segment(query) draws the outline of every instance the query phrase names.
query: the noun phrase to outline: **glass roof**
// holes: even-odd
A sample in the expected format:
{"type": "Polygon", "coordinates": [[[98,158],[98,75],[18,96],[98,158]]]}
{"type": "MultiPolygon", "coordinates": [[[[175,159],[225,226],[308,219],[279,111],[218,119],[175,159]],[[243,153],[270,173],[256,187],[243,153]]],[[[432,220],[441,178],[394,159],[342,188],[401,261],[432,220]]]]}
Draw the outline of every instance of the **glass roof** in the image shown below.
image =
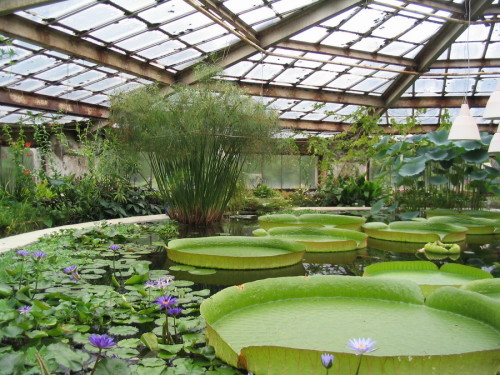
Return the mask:
{"type": "Polygon", "coordinates": [[[333,134],[349,121],[346,117],[362,105],[375,107],[382,115],[380,126],[389,126],[392,121],[402,122],[409,116],[417,116],[428,131],[437,125],[446,110],[454,117],[466,95],[478,123],[493,132],[497,126],[482,118],[483,106],[500,79],[500,0],[475,0],[470,5],[462,0],[427,0],[423,2],[404,0],[353,0],[338,2],[319,0],[79,0],[53,1],[46,5],[31,7],[21,9],[0,9],[0,34],[4,39],[0,46],[0,123],[15,124],[29,112],[40,115],[38,121],[53,121],[55,113],[64,122],[106,119],[110,95],[159,81],[163,84],[176,82],[193,84],[192,67],[202,60],[216,61],[225,69],[219,78],[235,82],[247,93],[279,113],[283,127],[333,134]]]}

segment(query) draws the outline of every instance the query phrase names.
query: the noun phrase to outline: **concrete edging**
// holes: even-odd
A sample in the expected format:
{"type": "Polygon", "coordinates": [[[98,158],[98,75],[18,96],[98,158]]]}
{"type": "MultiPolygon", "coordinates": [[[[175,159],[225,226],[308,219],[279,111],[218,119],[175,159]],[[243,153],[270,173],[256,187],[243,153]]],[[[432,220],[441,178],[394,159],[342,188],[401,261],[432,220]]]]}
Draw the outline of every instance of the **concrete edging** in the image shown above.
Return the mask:
{"type": "Polygon", "coordinates": [[[59,232],[59,231],[67,229],[80,229],[92,227],[103,223],[112,224],[129,224],[162,221],[170,218],[166,215],[162,214],[156,215],[139,216],[122,218],[105,220],[88,222],[83,223],[66,225],[29,232],[7,237],[0,239],[0,254],[4,253],[12,249],[28,245],[35,242],[40,238],[47,235],[59,232]]]}

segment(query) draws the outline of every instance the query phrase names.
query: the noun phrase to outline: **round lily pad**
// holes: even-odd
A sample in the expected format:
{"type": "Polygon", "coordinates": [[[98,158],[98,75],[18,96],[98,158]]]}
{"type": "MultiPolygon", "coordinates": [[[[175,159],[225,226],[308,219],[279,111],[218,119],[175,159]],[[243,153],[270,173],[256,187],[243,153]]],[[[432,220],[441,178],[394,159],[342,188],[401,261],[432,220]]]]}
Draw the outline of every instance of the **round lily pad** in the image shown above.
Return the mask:
{"type": "Polygon", "coordinates": [[[491,279],[493,276],[487,272],[476,268],[459,264],[451,263],[444,264],[440,269],[433,263],[428,261],[395,261],[393,262],[385,262],[373,264],[365,267],[363,276],[374,277],[386,279],[399,279],[410,280],[420,285],[424,294],[426,296],[438,288],[445,286],[452,286],[459,287],[464,284],[471,281],[481,279],[491,279]]]}
{"type": "Polygon", "coordinates": [[[476,217],[462,216],[433,216],[428,219],[428,223],[439,223],[452,224],[467,227],[467,235],[482,235],[487,234],[500,233],[500,219],[492,219],[476,217]]]}
{"type": "Polygon", "coordinates": [[[496,211],[476,210],[463,210],[461,211],[449,209],[429,209],[425,211],[427,219],[434,216],[457,216],[472,217],[481,218],[496,219],[500,219],[500,212],[496,211]]]}
{"type": "Polygon", "coordinates": [[[266,230],[275,227],[298,226],[328,227],[332,227],[356,230],[360,230],[361,225],[366,222],[366,219],[362,217],[345,215],[321,214],[305,214],[297,216],[290,214],[274,214],[270,215],[265,215],[258,218],[260,227],[266,230]]]}
{"type": "Polygon", "coordinates": [[[402,374],[425,375],[434,373],[439,374],[494,374],[498,368],[497,358],[500,353],[500,322],[495,301],[481,295],[452,288],[443,288],[437,291],[425,302],[422,293],[415,283],[403,280],[388,280],[341,276],[318,276],[309,278],[295,277],[262,280],[224,289],[203,302],[201,313],[207,324],[206,334],[218,357],[230,364],[258,374],[316,375],[325,372],[321,362],[321,353],[331,353],[336,356],[330,374],[354,374],[361,358],[363,362],[359,370],[360,375],[402,374]],[[361,357],[346,348],[348,340],[360,337],[370,338],[375,341],[377,350],[361,357]]]}
{"type": "Polygon", "coordinates": [[[461,289],[479,293],[486,296],[496,300],[500,303],[500,278],[493,278],[491,279],[484,279],[480,280],[472,281],[461,286],[461,289]]]}
{"type": "Polygon", "coordinates": [[[367,247],[367,234],[354,230],[326,227],[288,226],[290,227],[278,227],[270,228],[267,232],[263,229],[258,229],[252,232],[256,236],[287,239],[306,245],[306,252],[331,252],[348,251],[367,247]]]}
{"type": "Polygon", "coordinates": [[[210,275],[216,273],[217,271],[213,269],[194,269],[187,272],[194,275],[210,275]]]}
{"type": "Polygon", "coordinates": [[[178,239],[170,241],[168,245],[167,255],[170,260],[188,265],[202,267],[220,269],[257,269],[283,267],[298,263],[301,261],[305,249],[304,245],[288,240],[265,238],[256,238],[241,236],[223,236],[219,237],[209,237],[178,239]]]}
{"type": "Polygon", "coordinates": [[[462,226],[440,223],[432,223],[420,221],[401,221],[388,224],[377,222],[366,223],[362,227],[365,233],[371,238],[375,238],[383,240],[402,242],[410,242],[425,243],[440,240],[444,242],[457,242],[465,240],[467,228],[462,226]]]}

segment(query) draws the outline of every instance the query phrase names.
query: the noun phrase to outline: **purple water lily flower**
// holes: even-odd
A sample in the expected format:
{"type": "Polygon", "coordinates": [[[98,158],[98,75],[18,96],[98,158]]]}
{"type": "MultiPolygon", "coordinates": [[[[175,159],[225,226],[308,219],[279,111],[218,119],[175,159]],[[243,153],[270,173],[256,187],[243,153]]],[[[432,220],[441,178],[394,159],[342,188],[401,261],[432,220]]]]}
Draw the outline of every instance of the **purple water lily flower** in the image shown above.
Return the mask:
{"type": "Polygon", "coordinates": [[[169,295],[165,295],[158,298],[156,300],[155,304],[159,305],[160,306],[160,310],[164,308],[168,309],[169,308],[177,304],[177,298],[174,297],[169,295]]]}
{"type": "Polygon", "coordinates": [[[92,334],[89,338],[90,344],[100,349],[108,349],[116,345],[118,344],[114,341],[114,338],[109,336],[105,334],[101,335],[96,334],[92,334]]]}
{"type": "Polygon", "coordinates": [[[34,257],[39,259],[44,258],[48,255],[47,254],[41,251],[35,251],[33,254],[34,257]]]}
{"type": "Polygon", "coordinates": [[[69,266],[63,269],[63,272],[67,274],[73,273],[76,269],[77,267],[76,265],[72,265],[70,266],[69,266]]]}
{"type": "Polygon", "coordinates": [[[334,359],[334,355],[325,353],[321,355],[321,358],[322,364],[327,370],[331,368],[333,364],[334,359]]]}
{"type": "Polygon", "coordinates": [[[114,251],[116,251],[120,249],[121,247],[122,246],[115,244],[113,244],[109,246],[109,250],[110,249],[114,251]]]}
{"type": "Polygon", "coordinates": [[[20,307],[16,310],[18,311],[22,314],[26,314],[30,312],[32,310],[32,306],[25,305],[20,307]]]}
{"type": "Polygon", "coordinates": [[[29,256],[30,254],[30,252],[25,250],[18,250],[16,253],[17,255],[25,257],[25,256],[29,256]]]}
{"type": "Polygon", "coordinates": [[[156,288],[156,282],[154,281],[148,280],[148,281],[144,283],[144,287],[145,289],[150,288],[156,288]]]}
{"type": "Polygon", "coordinates": [[[348,341],[348,345],[346,348],[350,350],[356,351],[356,355],[360,355],[366,353],[372,352],[378,349],[374,347],[377,343],[370,338],[353,338],[348,341]]]}
{"type": "Polygon", "coordinates": [[[182,308],[180,307],[170,307],[168,308],[167,309],[167,314],[171,316],[177,316],[181,314],[182,310],[182,308]]]}

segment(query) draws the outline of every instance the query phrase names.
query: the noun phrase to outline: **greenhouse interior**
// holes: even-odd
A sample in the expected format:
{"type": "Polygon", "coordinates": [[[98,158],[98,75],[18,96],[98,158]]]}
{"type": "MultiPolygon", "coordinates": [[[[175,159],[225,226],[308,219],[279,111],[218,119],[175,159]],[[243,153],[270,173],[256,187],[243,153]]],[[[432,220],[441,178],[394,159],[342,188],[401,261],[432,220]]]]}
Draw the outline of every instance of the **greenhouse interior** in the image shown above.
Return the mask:
{"type": "Polygon", "coordinates": [[[500,365],[500,0],[1,0],[0,11],[0,375],[285,375],[499,375],[500,365]]]}

